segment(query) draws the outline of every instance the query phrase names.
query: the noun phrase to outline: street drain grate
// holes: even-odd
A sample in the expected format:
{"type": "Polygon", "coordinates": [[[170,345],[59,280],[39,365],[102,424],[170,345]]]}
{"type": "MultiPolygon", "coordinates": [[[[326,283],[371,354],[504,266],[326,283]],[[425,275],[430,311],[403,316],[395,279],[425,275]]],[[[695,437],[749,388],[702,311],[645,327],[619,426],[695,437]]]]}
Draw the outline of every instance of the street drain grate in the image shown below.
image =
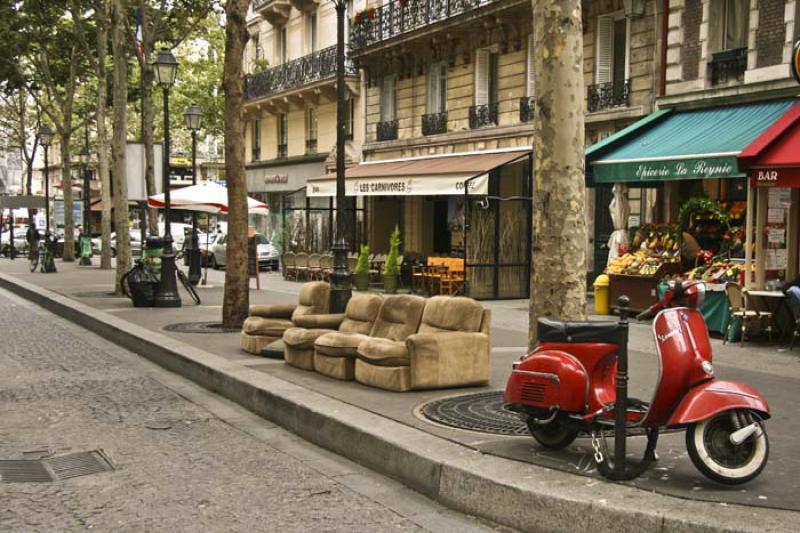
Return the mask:
{"type": "Polygon", "coordinates": [[[223,328],[222,323],[220,322],[188,322],[184,323],[169,324],[163,327],[163,330],[171,332],[186,333],[196,333],[205,334],[224,333],[239,332],[239,329],[229,328],[223,328]]]}
{"type": "Polygon", "coordinates": [[[117,295],[113,292],[105,291],[93,291],[91,292],[81,292],[73,293],[72,296],[79,298],[127,298],[125,295],[121,296],[117,295]]]}
{"type": "Polygon", "coordinates": [[[451,427],[494,434],[518,436],[529,434],[526,425],[516,413],[506,410],[503,406],[504,402],[503,391],[489,391],[436,400],[423,405],[421,412],[427,418],[437,423],[451,427]]]}
{"type": "Polygon", "coordinates": [[[27,482],[47,482],[63,480],[102,472],[115,470],[112,464],[101,450],[88,451],[36,460],[0,460],[0,478],[4,483],[27,482]]]}

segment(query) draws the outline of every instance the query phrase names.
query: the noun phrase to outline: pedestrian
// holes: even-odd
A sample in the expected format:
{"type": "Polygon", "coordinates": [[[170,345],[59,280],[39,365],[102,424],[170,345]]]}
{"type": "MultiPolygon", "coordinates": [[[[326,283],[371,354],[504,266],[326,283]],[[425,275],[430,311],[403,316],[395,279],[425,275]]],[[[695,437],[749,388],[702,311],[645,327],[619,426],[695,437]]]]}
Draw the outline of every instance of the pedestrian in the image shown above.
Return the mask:
{"type": "Polygon", "coordinates": [[[782,289],[787,298],[787,303],[794,315],[795,319],[800,319],[800,273],[795,279],[783,285],[782,289]]]}

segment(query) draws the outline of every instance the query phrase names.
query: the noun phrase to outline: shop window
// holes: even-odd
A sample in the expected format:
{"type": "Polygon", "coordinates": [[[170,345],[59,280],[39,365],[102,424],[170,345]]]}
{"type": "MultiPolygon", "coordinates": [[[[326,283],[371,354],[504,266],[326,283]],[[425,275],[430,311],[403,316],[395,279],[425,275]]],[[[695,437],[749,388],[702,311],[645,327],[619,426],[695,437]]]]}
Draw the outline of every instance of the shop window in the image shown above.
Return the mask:
{"type": "Polygon", "coordinates": [[[499,54],[491,49],[478,49],[476,53],[475,78],[475,105],[470,108],[469,122],[471,129],[488,126],[494,126],[498,124],[498,64],[499,54]]]}
{"type": "Polygon", "coordinates": [[[251,124],[251,157],[252,161],[256,161],[260,160],[261,156],[261,119],[254,119],[251,124]]]}
{"type": "Polygon", "coordinates": [[[317,152],[317,140],[318,128],[317,109],[315,106],[311,106],[306,109],[306,154],[312,154],[317,152]]]}
{"type": "Polygon", "coordinates": [[[287,157],[288,151],[288,116],[284,113],[282,113],[277,116],[277,129],[278,127],[277,136],[278,141],[277,148],[277,158],[283,158],[287,157]]]}
{"type": "Polygon", "coordinates": [[[589,86],[588,93],[588,112],[595,112],[610,108],[629,105],[629,54],[630,26],[629,19],[625,17],[623,11],[617,13],[599,16],[597,22],[596,58],[595,65],[595,84],[589,86]]]}

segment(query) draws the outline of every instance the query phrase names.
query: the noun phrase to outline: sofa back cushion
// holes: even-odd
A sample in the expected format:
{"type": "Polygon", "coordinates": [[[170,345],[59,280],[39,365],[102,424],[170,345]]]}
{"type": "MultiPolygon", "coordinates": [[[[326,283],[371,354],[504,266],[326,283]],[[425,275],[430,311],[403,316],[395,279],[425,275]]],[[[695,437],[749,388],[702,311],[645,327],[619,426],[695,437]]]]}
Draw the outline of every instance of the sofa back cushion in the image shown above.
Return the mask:
{"type": "Polygon", "coordinates": [[[445,331],[476,332],[481,331],[484,310],[481,304],[470,298],[464,297],[435,296],[429,299],[426,304],[419,329],[419,333],[432,333],[445,331]]]}
{"type": "Polygon", "coordinates": [[[375,294],[354,294],[348,302],[345,312],[345,317],[338,331],[345,333],[358,333],[368,335],[372,329],[384,299],[379,295],[375,294]]]}
{"type": "Polygon", "coordinates": [[[417,331],[425,305],[425,299],[419,296],[411,295],[395,295],[385,297],[372,330],[370,336],[390,339],[396,341],[404,341],[409,336],[417,331]]]}
{"type": "Polygon", "coordinates": [[[302,284],[299,296],[299,303],[292,315],[292,320],[299,316],[309,314],[327,314],[329,309],[329,299],[330,285],[326,282],[316,281],[302,284]]]}

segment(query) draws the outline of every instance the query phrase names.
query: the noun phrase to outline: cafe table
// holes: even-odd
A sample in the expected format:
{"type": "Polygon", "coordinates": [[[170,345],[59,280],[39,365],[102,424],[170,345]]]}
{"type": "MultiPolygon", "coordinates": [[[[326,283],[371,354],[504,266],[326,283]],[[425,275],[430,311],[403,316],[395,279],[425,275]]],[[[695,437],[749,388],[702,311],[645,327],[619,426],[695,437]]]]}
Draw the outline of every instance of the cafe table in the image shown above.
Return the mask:
{"type": "Polygon", "coordinates": [[[744,292],[749,303],[748,307],[758,311],[766,311],[772,313],[772,325],[779,338],[783,339],[788,335],[792,333],[794,328],[794,323],[791,311],[786,302],[786,297],[783,291],[757,290],[745,290],[744,292]]]}

